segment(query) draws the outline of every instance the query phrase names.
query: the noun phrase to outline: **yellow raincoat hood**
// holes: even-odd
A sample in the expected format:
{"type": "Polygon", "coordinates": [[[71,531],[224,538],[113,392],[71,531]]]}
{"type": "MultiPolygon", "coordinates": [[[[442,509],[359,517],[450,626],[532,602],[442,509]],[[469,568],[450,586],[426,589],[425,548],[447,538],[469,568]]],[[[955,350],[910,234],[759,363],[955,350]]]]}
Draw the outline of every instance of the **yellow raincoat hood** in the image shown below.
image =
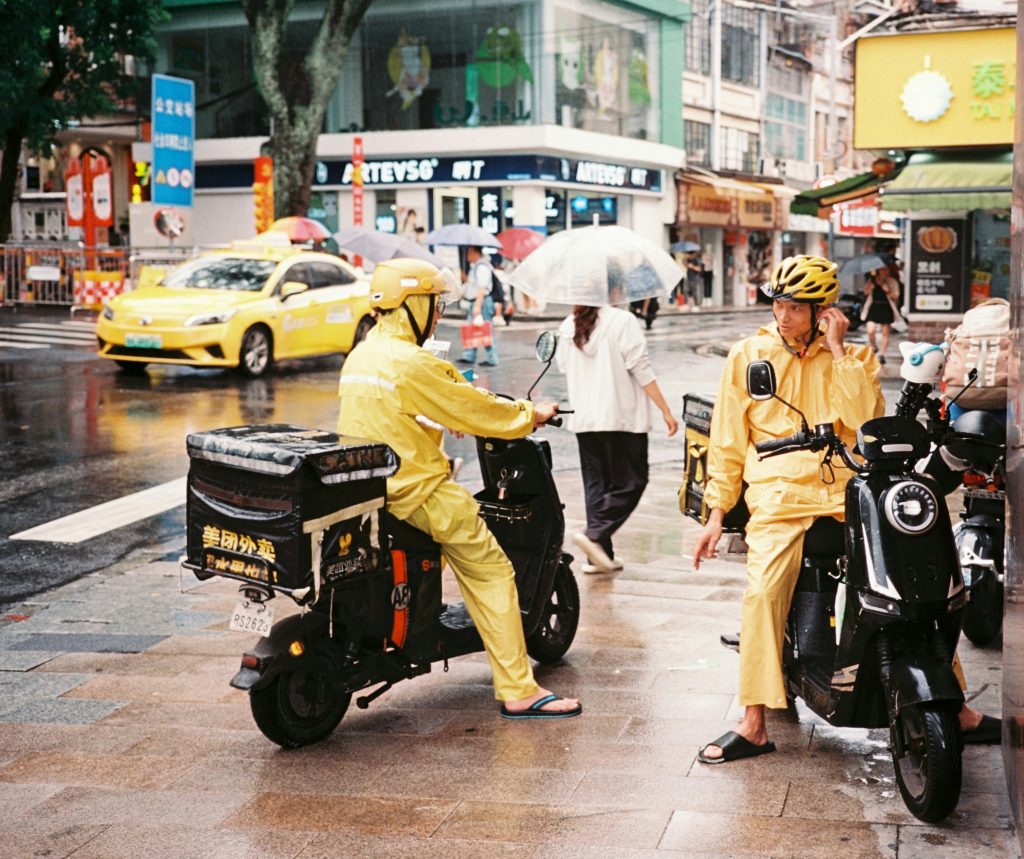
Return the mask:
{"type": "Polygon", "coordinates": [[[753,444],[792,434],[800,429],[800,416],[777,400],[753,401],[746,393],[746,367],[754,360],[769,360],[774,366],[778,381],[778,396],[800,409],[810,425],[831,422],[840,436],[852,448],[860,425],[884,412],[884,401],[878,380],[879,362],[868,345],[846,345],[844,357],[836,361],[821,335],[810,344],[802,358],[792,354],[785,347],[774,321],[735,345],[729,353],[714,408],[708,457],[709,482],[703,497],[710,508],[729,510],[736,504],[744,481],[749,485],[745,499],[752,510],[762,503],[769,503],[771,493],[783,490],[806,503],[822,506],[822,515],[842,515],[843,491],[852,473],[835,465],[835,482],[829,485],[822,482],[819,469],[823,454],[810,451],[790,453],[759,461],[753,444]]]}
{"type": "MultiPolygon", "coordinates": [[[[533,429],[533,405],[529,401],[500,399],[469,384],[455,366],[416,345],[416,337],[405,310],[399,308],[383,314],[364,342],[355,348],[344,361],[339,385],[340,409],[337,432],[389,444],[402,460],[398,473],[388,481],[388,503],[391,513],[401,519],[408,518],[449,475],[449,466],[440,448],[444,429],[475,435],[511,439],[525,436],[533,429]]],[[[411,296],[406,300],[418,323],[428,315],[429,299],[425,296],[411,296]]]]}

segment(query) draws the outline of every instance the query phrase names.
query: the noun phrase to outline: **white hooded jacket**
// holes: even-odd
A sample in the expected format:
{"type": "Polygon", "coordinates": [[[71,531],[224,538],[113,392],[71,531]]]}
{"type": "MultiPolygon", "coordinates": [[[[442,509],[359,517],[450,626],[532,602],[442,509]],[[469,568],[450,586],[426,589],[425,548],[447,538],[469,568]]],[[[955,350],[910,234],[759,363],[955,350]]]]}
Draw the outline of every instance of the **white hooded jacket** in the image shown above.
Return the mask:
{"type": "Polygon", "coordinates": [[[566,374],[570,404],[575,413],[569,416],[568,428],[574,432],[618,431],[636,433],[649,433],[653,427],[657,410],[642,388],[656,379],[650,364],[646,341],[639,320],[630,312],[614,307],[600,307],[597,323],[588,341],[581,350],[572,342],[575,329],[573,316],[566,318],[560,325],[556,359],[560,370],[566,374]]]}

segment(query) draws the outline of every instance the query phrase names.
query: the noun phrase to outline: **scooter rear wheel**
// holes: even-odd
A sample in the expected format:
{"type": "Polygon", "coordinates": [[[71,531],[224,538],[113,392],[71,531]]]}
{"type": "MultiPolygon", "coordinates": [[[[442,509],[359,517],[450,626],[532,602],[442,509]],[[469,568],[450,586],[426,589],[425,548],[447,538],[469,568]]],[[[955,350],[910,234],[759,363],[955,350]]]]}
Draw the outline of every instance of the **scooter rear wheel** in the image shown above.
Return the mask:
{"type": "Polygon", "coordinates": [[[904,707],[899,716],[900,724],[892,726],[892,731],[900,730],[903,736],[903,757],[893,756],[896,779],[905,804],[914,816],[926,822],[938,822],[943,820],[955,809],[960,797],[962,774],[962,738],[955,710],[931,704],[917,704],[904,707]]]}
{"type": "Polygon", "coordinates": [[[972,643],[978,646],[988,645],[998,636],[1002,626],[1003,606],[1003,590],[992,571],[975,570],[973,575],[969,601],[966,607],[963,620],[963,632],[972,643]]]}
{"type": "Polygon", "coordinates": [[[564,562],[559,565],[555,578],[553,592],[546,605],[537,629],[526,640],[527,652],[533,659],[543,664],[550,664],[559,661],[569,649],[574,639],[578,625],[580,610],[580,602],[578,586],[570,566],[564,562]]]}
{"type": "Polygon", "coordinates": [[[250,690],[250,705],[254,720],[262,733],[273,742],[285,748],[296,748],[323,740],[334,731],[347,710],[351,699],[351,694],[339,695],[332,690],[323,675],[301,670],[280,673],[265,688],[250,690]]]}

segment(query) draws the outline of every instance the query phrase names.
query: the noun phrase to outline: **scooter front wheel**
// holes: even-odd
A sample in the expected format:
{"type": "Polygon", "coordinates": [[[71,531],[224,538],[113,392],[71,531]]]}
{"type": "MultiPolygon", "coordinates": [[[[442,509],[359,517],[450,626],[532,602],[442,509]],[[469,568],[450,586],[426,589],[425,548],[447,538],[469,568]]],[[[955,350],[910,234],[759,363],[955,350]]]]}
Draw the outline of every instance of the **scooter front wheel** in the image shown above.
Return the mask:
{"type": "Polygon", "coordinates": [[[535,660],[543,664],[551,664],[561,659],[571,646],[577,630],[580,611],[580,602],[578,586],[570,566],[563,561],[559,566],[555,576],[553,592],[549,598],[537,628],[526,640],[528,654],[535,660]]]}
{"type": "Polygon", "coordinates": [[[900,731],[903,738],[903,756],[897,757],[895,750],[899,745],[893,736],[893,760],[897,784],[906,805],[914,816],[926,822],[936,823],[942,821],[955,809],[960,797],[962,774],[962,741],[956,710],[932,704],[917,704],[904,707],[898,716],[899,724],[892,726],[892,732],[900,731]]]}
{"type": "Polygon", "coordinates": [[[1003,607],[1003,588],[996,578],[994,572],[974,569],[971,579],[970,599],[966,607],[963,619],[963,632],[970,641],[977,646],[987,645],[998,636],[1002,625],[1003,607]]]}
{"type": "Polygon", "coordinates": [[[323,740],[334,731],[347,710],[351,699],[351,693],[340,695],[332,691],[324,675],[304,670],[282,672],[264,688],[250,690],[250,704],[253,717],[261,732],[273,742],[285,748],[296,748],[323,740]]]}

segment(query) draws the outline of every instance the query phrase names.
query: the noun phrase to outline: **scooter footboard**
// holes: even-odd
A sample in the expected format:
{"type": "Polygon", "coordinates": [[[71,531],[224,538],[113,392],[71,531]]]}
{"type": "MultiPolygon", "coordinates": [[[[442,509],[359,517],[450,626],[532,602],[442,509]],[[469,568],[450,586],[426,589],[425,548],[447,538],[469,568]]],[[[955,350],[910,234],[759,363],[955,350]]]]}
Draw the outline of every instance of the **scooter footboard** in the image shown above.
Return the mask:
{"type": "Polygon", "coordinates": [[[892,662],[890,672],[890,682],[895,710],[899,712],[906,706],[930,702],[948,702],[960,705],[964,700],[964,694],[949,661],[930,654],[917,653],[912,656],[897,657],[892,662]]]}

